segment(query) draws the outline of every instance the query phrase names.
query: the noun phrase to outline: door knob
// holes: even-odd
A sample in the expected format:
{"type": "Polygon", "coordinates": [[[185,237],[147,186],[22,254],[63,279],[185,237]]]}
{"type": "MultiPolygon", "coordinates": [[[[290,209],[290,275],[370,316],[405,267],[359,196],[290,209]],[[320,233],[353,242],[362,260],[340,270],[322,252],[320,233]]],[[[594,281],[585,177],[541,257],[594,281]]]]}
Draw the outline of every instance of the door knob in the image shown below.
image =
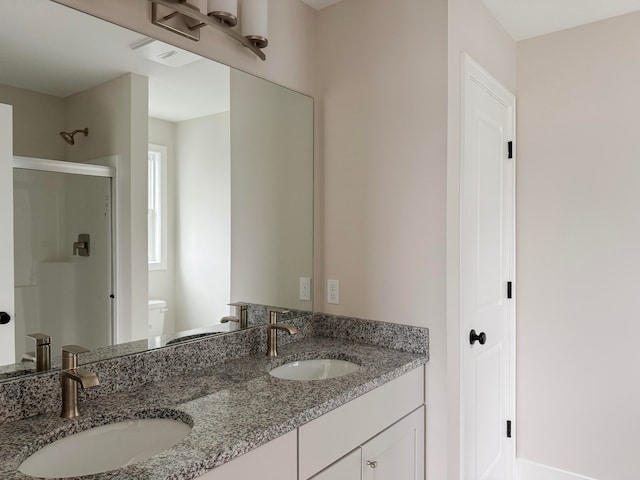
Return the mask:
{"type": "Polygon", "coordinates": [[[373,469],[377,468],[378,463],[376,462],[378,461],[373,461],[367,460],[366,463],[369,467],[373,469]]]}
{"type": "Polygon", "coordinates": [[[11,317],[8,313],[4,312],[0,312],[0,324],[6,324],[10,322],[11,318],[11,317]]]}
{"type": "Polygon", "coordinates": [[[470,344],[473,345],[477,340],[483,346],[486,342],[486,335],[483,331],[479,334],[477,334],[475,330],[472,329],[469,336],[470,344]]]}

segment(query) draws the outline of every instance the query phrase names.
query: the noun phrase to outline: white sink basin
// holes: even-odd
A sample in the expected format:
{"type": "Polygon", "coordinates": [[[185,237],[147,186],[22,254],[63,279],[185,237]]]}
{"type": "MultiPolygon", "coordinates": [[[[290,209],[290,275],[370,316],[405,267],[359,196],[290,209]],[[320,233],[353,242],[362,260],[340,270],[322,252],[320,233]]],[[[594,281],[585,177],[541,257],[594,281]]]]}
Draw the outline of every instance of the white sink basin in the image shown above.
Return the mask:
{"type": "Polygon", "coordinates": [[[116,469],[145,460],[156,454],[172,447],[189,434],[191,427],[183,422],[169,419],[137,419],[97,427],[63,438],[42,448],[25,460],[19,467],[19,471],[27,475],[42,478],[67,478],[104,472],[116,469]]]}
{"type": "Polygon", "coordinates": [[[314,359],[310,360],[304,360],[288,363],[274,369],[269,372],[272,376],[283,379],[290,380],[317,380],[333,378],[343,376],[357,371],[360,367],[354,363],[348,361],[336,359],[314,359]]]}

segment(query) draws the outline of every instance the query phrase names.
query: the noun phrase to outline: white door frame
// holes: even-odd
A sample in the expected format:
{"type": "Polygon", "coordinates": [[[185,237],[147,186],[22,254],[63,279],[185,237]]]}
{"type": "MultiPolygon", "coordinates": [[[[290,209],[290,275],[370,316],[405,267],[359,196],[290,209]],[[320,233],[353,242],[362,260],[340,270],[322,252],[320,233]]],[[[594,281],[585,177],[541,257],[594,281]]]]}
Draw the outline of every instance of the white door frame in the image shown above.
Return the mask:
{"type": "Polygon", "coordinates": [[[0,204],[0,224],[3,229],[3,233],[0,237],[0,310],[9,314],[11,318],[9,323],[0,325],[0,364],[15,363],[15,326],[14,273],[13,194],[13,181],[12,158],[13,150],[12,105],[0,104],[0,196],[2,200],[0,204]]]}
{"type": "MultiPolygon", "coordinates": [[[[460,194],[459,227],[462,232],[462,189],[465,164],[465,127],[467,91],[471,81],[479,86],[511,110],[511,120],[512,130],[509,136],[512,140],[512,154],[510,176],[510,202],[508,214],[510,221],[510,237],[509,269],[512,286],[512,295],[509,305],[510,322],[508,335],[509,343],[509,403],[508,408],[511,421],[511,431],[512,447],[511,454],[512,466],[511,479],[517,479],[516,446],[516,287],[516,225],[515,221],[516,203],[515,185],[516,175],[516,140],[515,136],[516,128],[515,96],[466,53],[462,53],[461,60],[461,125],[460,148],[460,194]]],[[[464,393],[466,388],[464,384],[465,374],[463,370],[465,366],[464,349],[468,347],[469,337],[469,332],[463,313],[463,299],[461,295],[459,299],[460,317],[459,359],[460,363],[460,400],[458,413],[460,421],[460,450],[459,454],[460,470],[460,478],[463,478],[465,455],[465,437],[464,393]]],[[[460,293],[462,278],[462,261],[459,257],[459,279],[458,288],[460,293]]],[[[462,250],[462,239],[459,238],[459,256],[462,250]]]]}

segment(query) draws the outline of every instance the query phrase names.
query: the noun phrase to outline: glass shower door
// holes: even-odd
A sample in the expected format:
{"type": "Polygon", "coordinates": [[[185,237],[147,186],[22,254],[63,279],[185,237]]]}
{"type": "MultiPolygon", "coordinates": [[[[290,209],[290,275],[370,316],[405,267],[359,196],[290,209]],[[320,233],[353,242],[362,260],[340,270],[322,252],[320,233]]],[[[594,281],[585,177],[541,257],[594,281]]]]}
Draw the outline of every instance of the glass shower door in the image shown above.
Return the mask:
{"type": "Polygon", "coordinates": [[[24,352],[33,351],[33,344],[24,337],[32,333],[44,333],[51,336],[52,356],[59,356],[62,344],[77,344],[92,349],[111,344],[112,334],[112,239],[111,178],[106,177],[14,168],[14,252],[16,361],[20,362],[24,352]]]}

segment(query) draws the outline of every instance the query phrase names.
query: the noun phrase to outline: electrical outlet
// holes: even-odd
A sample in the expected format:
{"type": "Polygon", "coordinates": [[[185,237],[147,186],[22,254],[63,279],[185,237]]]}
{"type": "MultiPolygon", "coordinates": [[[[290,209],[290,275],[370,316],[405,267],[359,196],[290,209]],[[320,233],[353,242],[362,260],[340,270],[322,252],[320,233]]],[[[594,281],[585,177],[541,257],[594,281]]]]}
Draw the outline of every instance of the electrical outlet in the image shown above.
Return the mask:
{"type": "Polygon", "coordinates": [[[303,301],[311,301],[311,279],[307,277],[300,277],[299,282],[299,299],[303,301]]]}
{"type": "Polygon", "coordinates": [[[327,302],[330,304],[339,304],[339,280],[327,280],[327,302]]]}

